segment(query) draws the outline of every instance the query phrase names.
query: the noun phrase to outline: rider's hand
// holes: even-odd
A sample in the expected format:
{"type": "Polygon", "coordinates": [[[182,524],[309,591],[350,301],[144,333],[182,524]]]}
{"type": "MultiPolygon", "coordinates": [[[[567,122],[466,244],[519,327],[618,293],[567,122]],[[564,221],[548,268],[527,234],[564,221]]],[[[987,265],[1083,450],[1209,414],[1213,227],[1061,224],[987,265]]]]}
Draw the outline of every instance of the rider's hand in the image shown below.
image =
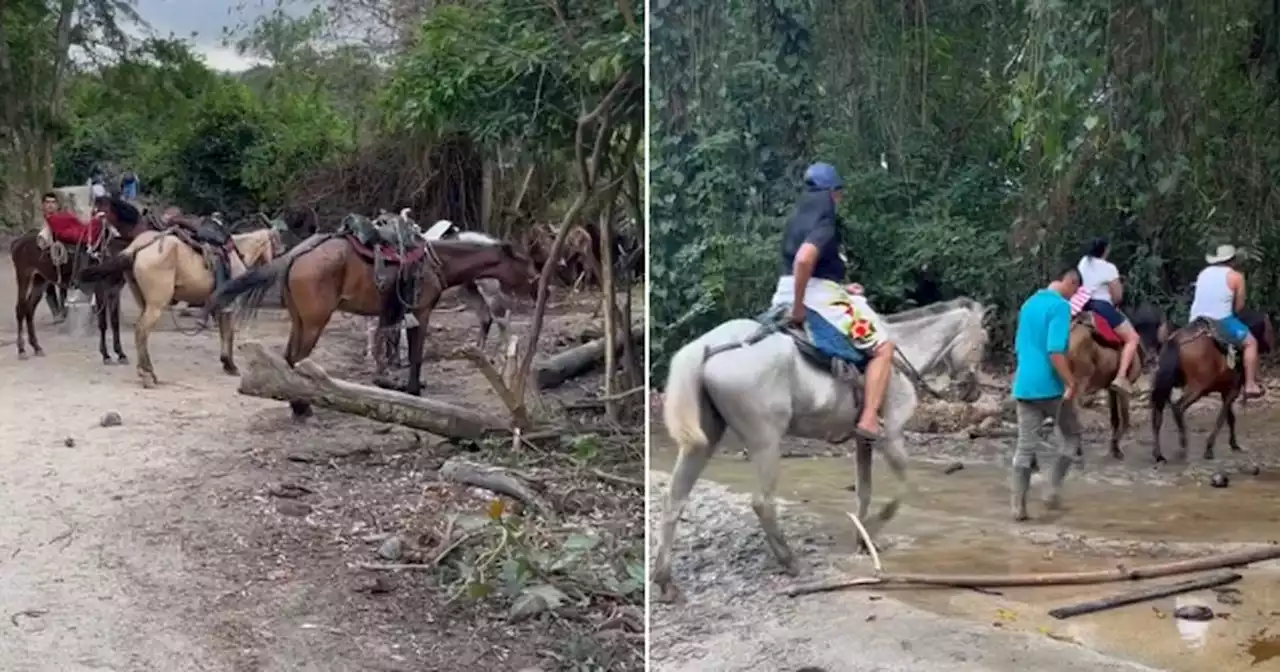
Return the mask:
{"type": "Polygon", "coordinates": [[[1076,388],[1074,382],[1069,382],[1065,384],[1065,388],[1063,396],[1064,401],[1070,401],[1074,399],[1076,392],[1076,388]]]}
{"type": "Polygon", "coordinates": [[[791,323],[798,326],[803,325],[805,320],[806,310],[805,306],[801,303],[793,304],[790,316],[791,323]]]}
{"type": "Polygon", "coordinates": [[[852,283],[846,286],[846,291],[850,294],[858,296],[863,296],[865,289],[860,283],[852,283]]]}

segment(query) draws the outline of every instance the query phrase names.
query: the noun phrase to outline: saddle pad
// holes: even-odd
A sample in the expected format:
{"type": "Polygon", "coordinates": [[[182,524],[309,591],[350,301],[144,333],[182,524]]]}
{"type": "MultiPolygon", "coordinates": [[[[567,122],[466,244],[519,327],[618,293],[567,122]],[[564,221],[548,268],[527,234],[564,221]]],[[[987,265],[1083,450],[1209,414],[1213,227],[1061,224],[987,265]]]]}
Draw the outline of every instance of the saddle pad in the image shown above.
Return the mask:
{"type": "Polygon", "coordinates": [[[816,351],[829,358],[842,360],[856,367],[860,372],[864,372],[868,359],[866,355],[855,347],[847,336],[843,334],[834,326],[814,311],[806,311],[805,324],[805,334],[808,338],[810,344],[816,351]]]}
{"type": "Polygon", "coordinates": [[[422,259],[425,255],[426,251],[425,247],[416,246],[405,250],[403,256],[400,249],[389,244],[378,245],[377,254],[372,247],[361,242],[355,235],[348,233],[345,237],[357,252],[366,259],[372,261],[377,256],[381,256],[387,263],[405,265],[414,263],[422,259]]]}

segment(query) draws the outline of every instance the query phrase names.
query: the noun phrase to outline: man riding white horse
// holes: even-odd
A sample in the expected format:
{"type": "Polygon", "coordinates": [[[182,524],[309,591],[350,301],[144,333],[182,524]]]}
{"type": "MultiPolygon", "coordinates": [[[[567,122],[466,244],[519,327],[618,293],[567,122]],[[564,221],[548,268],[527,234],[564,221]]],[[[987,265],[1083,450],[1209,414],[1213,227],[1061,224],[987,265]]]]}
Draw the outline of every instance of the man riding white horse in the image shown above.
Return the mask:
{"type": "MultiPolygon", "coordinates": [[[[859,284],[845,285],[846,267],[841,251],[841,224],[836,208],[843,196],[843,183],[836,169],[830,164],[820,162],[807,167],[804,176],[805,189],[788,223],[781,250],[780,276],[772,304],[792,306],[791,321],[798,326],[807,326],[810,332],[833,329],[863,356],[869,358],[866,369],[864,405],[855,430],[858,436],[867,441],[878,441],[881,437],[879,413],[889,385],[894,349],[880,316],[871,309],[859,284]],[[807,311],[813,311],[821,320],[806,320],[807,311]]],[[[811,337],[821,340],[821,334],[811,333],[811,337]]]]}

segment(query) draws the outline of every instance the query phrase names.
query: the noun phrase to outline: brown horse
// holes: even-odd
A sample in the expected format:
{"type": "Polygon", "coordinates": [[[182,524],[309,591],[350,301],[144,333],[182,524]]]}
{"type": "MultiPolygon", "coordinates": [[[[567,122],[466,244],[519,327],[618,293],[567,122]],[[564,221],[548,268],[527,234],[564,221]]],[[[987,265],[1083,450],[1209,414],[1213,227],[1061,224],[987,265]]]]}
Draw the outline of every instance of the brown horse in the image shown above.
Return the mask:
{"type": "MultiPolygon", "coordinates": [[[[66,289],[77,281],[75,275],[80,266],[94,264],[97,260],[122,251],[142,225],[142,218],[137,209],[122,199],[99,199],[98,207],[109,213],[108,222],[114,220],[117,237],[105,232],[102,239],[89,246],[67,250],[65,259],[55,263],[53,248],[45,249],[40,246],[37,232],[29,232],[13,240],[9,248],[16,276],[17,294],[15,309],[18,333],[17,346],[19,359],[27,359],[23,330],[24,322],[33,353],[37,356],[44,355],[34,328],[34,315],[43,294],[59,322],[66,317],[66,289]]],[[[127,362],[119,337],[119,298],[123,283],[98,283],[93,288],[94,304],[100,338],[99,344],[104,363],[112,363],[106,347],[106,331],[109,323],[112,330],[114,350],[120,362],[127,362]]]]}
{"type": "MultiPolygon", "coordinates": [[[[149,351],[149,336],[166,310],[177,300],[197,306],[206,303],[214,293],[216,280],[202,250],[173,228],[160,231],[143,231],[119,254],[81,273],[81,278],[88,283],[125,276],[142,313],[135,325],[135,346],[138,352],[137,371],[144,387],[151,388],[158,383],[149,351]]],[[[282,245],[277,228],[272,227],[229,237],[240,256],[230,255],[233,276],[244,275],[239,260],[246,266],[272,261],[282,245]]],[[[219,312],[217,319],[221,344],[220,362],[228,375],[238,375],[234,359],[234,328],[232,314],[219,312]]]]}
{"type": "MultiPolygon", "coordinates": [[[[1130,425],[1130,397],[1111,389],[1110,385],[1117,375],[1123,342],[1105,320],[1091,312],[1086,311],[1079,314],[1072,322],[1068,352],[1068,361],[1075,380],[1076,399],[1084,399],[1101,390],[1107,390],[1111,432],[1110,445],[1110,457],[1123,460],[1124,455],[1119,446],[1120,441],[1127,432],[1130,425]]],[[[1140,349],[1125,377],[1131,382],[1138,381],[1143,361],[1156,351],[1167,328],[1162,315],[1152,307],[1142,306],[1130,320],[1140,335],[1140,349]]],[[[1083,451],[1078,449],[1078,458],[1083,451]]]]}
{"type": "MultiPolygon", "coordinates": [[[[281,277],[285,304],[292,322],[285,358],[291,366],[308,357],[335,311],[364,316],[383,316],[385,321],[389,299],[401,302],[401,308],[414,316],[418,324],[407,330],[410,367],[405,391],[416,396],[421,392],[421,368],[428,316],[446,289],[482,278],[494,278],[510,290],[523,290],[534,296],[538,272],[529,258],[515,251],[510,244],[466,241],[434,241],[411,252],[411,259],[394,259],[388,263],[404,263],[397,273],[403,277],[413,265],[412,257],[420,258],[421,289],[415,300],[390,295],[398,290],[399,283],[384,291],[378,287],[369,250],[350,235],[339,233],[313,236],[273,263],[253,270],[225,285],[206,307],[206,311],[223,310],[241,295],[247,294],[242,311],[250,313],[257,309],[266,293],[281,277]]],[[[310,403],[295,400],[290,403],[296,421],[311,415],[310,403]]]]}
{"type": "MultiPolygon", "coordinates": [[[[1153,459],[1158,464],[1166,461],[1161,449],[1160,436],[1164,410],[1170,403],[1173,389],[1180,388],[1184,391],[1170,407],[1179,433],[1180,449],[1184,459],[1187,453],[1187,441],[1185,425],[1185,411],[1200,398],[1215,393],[1221,396],[1222,406],[1206,442],[1204,460],[1214,459],[1214,442],[1225,423],[1229,432],[1229,445],[1232,451],[1242,450],[1237,441],[1235,415],[1232,406],[1243,390],[1242,353],[1237,350],[1234,362],[1230,361],[1227,347],[1217,338],[1215,327],[1205,320],[1197,320],[1174,332],[1161,351],[1153,383],[1151,402],[1151,417],[1153,436],[1153,459]]],[[[1269,353],[1274,348],[1274,332],[1269,316],[1264,313],[1245,310],[1238,315],[1258,341],[1259,354],[1269,353]]]]}

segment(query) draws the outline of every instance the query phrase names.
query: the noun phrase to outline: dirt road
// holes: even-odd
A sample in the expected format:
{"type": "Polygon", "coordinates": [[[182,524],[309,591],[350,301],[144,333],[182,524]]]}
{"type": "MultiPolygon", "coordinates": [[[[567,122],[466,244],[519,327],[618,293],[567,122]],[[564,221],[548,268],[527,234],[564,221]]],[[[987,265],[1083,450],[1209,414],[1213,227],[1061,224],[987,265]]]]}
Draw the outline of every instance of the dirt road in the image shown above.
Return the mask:
{"type": "MultiPolygon", "coordinates": [[[[355,568],[356,561],[378,561],[378,547],[393,535],[403,540],[405,556],[432,543],[448,511],[483,512],[490,495],[434,482],[432,473],[456,449],[423,434],[320,411],[311,425],[295,428],[284,404],[237,395],[237,379],[220,373],[214,334],[186,335],[169,329],[152,337],[152,352],[162,386],[152,391],[140,388],[133,366],[103,366],[96,352],[96,339],[56,335],[44,306],[37,319],[47,356],[19,362],[13,343],[13,275],[6,258],[0,268],[0,499],[6,510],[0,521],[0,669],[10,672],[127,672],[490,669],[557,668],[569,644],[605,660],[609,642],[580,642],[555,623],[510,624],[482,603],[445,604],[436,578],[429,574],[372,573],[355,568]],[[122,425],[102,428],[98,421],[111,411],[120,414],[122,425]]],[[[466,363],[450,361],[429,364],[426,391],[482,406],[493,400],[466,363]]],[[[354,320],[331,325],[315,357],[330,370],[359,369],[362,332],[354,320]]],[[[276,316],[266,315],[242,330],[239,338],[282,347],[286,325],[276,316]]],[[[438,342],[474,336],[474,317],[440,315],[438,342]]],[[[125,351],[134,358],[131,331],[135,309],[126,297],[125,351]]]]}

